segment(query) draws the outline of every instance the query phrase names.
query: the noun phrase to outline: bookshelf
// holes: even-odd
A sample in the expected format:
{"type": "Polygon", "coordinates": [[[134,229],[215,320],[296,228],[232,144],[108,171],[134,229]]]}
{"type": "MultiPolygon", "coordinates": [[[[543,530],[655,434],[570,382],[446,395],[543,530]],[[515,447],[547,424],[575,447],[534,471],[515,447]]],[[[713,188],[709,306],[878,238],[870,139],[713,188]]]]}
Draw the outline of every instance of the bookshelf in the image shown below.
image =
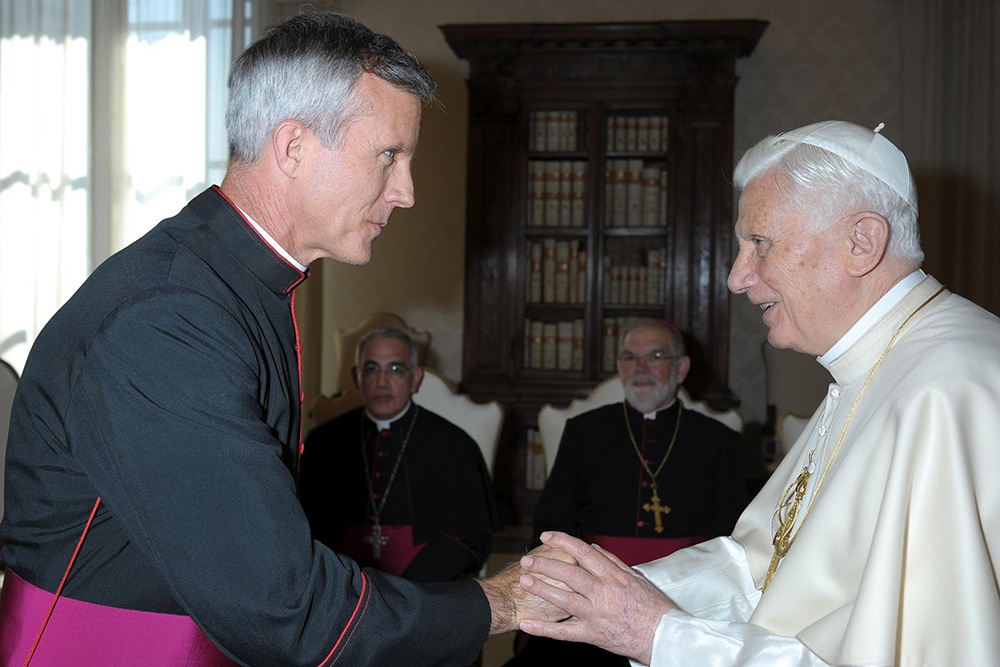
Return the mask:
{"type": "Polygon", "coordinates": [[[723,409],[739,404],[728,388],[729,294],[726,286],[732,245],[733,98],[736,60],[751,53],[768,23],[756,19],[602,24],[465,24],[440,27],[451,49],[469,64],[466,269],[462,390],[480,400],[500,400],[507,412],[493,481],[508,524],[529,524],[541,481],[534,430],[538,409],[546,403],[566,404],[615,372],[617,328],[630,316],[666,317],[686,332],[693,367],[686,384],[691,394],[723,409]]]}

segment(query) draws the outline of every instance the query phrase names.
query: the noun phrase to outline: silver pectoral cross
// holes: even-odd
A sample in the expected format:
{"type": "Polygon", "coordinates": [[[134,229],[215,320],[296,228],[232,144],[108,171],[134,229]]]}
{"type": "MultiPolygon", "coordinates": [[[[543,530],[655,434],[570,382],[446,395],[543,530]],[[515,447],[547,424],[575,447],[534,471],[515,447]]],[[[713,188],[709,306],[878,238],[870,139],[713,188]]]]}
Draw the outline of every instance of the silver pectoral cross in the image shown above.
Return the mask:
{"type": "Polygon", "coordinates": [[[380,561],[381,547],[386,544],[389,539],[388,536],[383,536],[381,525],[377,523],[372,528],[371,534],[363,537],[362,539],[364,543],[371,545],[372,551],[372,557],[374,561],[380,561]]]}

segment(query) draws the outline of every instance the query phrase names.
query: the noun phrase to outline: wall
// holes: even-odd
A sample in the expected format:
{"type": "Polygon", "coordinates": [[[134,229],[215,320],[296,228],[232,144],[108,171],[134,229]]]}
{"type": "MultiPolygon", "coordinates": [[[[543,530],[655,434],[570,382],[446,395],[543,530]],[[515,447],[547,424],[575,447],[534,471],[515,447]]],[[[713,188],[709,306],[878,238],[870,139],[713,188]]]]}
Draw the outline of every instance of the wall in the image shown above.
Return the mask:
{"type": "MultiPolygon", "coordinates": [[[[463,314],[464,232],[466,132],[466,63],[452,54],[437,26],[450,23],[516,22],[612,22],[697,19],[764,19],[771,23],[753,54],[738,63],[734,151],[737,156],[763,136],[827,118],[842,118],[873,127],[884,121],[886,137],[899,142],[900,109],[899,0],[744,0],[738,3],[719,0],[552,0],[546,3],[528,0],[341,0],[340,9],[380,32],[387,33],[419,56],[438,80],[440,104],[425,110],[420,144],[414,167],[417,203],[415,208],[395,212],[385,233],[376,243],[373,262],[365,266],[347,266],[325,260],[300,303],[322,312],[309,314],[324,331],[348,327],[372,311],[387,310],[401,314],[412,326],[432,332],[430,364],[455,381],[460,378],[463,314]]],[[[767,399],[762,346],[766,337],[759,313],[742,297],[732,298],[731,388],[742,401],[741,411],[746,421],[763,421],[767,399]]],[[[329,335],[306,339],[306,387],[331,392],[337,364],[330,357],[329,335]]],[[[802,390],[820,400],[823,391],[814,384],[802,390]]]]}

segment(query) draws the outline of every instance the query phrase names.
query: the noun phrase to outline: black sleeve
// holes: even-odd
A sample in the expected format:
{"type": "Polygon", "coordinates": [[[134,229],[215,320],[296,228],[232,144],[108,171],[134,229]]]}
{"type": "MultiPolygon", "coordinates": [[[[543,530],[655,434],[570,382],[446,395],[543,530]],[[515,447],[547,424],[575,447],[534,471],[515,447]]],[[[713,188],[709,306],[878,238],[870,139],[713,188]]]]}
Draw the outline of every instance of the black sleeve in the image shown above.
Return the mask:
{"type": "Polygon", "coordinates": [[[103,511],[112,513],[131,539],[153,561],[183,607],[211,639],[239,660],[252,664],[378,664],[470,664],[488,634],[491,613],[484,593],[475,582],[423,585],[365,570],[312,540],[308,523],[296,496],[295,481],[283,459],[284,445],[261,417],[258,375],[260,359],[267,351],[255,347],[254,336],[213,300],[174,290],[136,302],[109,317],[94,343],[72,396],[68,417],[79,425],[70,447],[103,498],[103,511]]]}

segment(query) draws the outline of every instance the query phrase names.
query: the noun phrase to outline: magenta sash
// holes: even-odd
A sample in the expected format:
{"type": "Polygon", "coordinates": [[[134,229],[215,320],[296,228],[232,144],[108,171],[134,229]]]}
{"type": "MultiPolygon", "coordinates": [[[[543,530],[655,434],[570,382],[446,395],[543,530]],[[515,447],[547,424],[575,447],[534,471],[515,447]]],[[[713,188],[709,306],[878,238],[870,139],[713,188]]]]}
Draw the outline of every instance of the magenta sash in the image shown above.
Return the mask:
{"type": "Polygon", "coordinates": [[[582,536],[584,541],[598,545],[615,555],[627,565],[632,566],[661,558],[681,549],[706,541],[706,537],[699,536],[672,538],[617,537],[584,532],[582,536]]]}
{"type": "MultiPolygon", "coordinates": [[[[141,665],[145,667],[231,667],[236,664],[226,657],[188,616],[123,609],[75,600],[60,596],[30,663],[32,667],[61,667],[66,665],[111,667],[141,665]]],[[[55,595],[27,582],[8,569],[0,596],[0,665],[18,667],[24,665],[55,595]]]]}
{"type": "Polygon", "coordinates": [[[370,565],[383,572],[401,576],[413,559],[427,543],[414,544],[412,526],[404,525],[382,525],[382,532],[385,542],[381,547],[380,561],[373,563],[371,544],[364,541],[371,536],[371,526],[348,526],[343,536],[334,551],[350,557],[363,566],[370,565]]]}

